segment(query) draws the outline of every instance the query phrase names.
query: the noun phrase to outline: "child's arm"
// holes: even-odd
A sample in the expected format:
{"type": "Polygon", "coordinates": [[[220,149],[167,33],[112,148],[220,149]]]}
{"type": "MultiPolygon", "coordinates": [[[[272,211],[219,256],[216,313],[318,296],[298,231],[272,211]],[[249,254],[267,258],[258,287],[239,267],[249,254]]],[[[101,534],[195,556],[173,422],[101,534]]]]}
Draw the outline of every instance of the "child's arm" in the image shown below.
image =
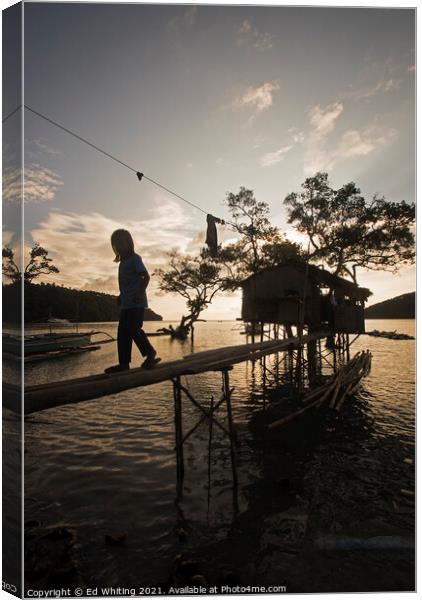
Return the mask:
{"type": "Polygon", "coordinates": [[[135,294],[134,299],[135,303],[140,303],[142,300],[145,294],[148,285],[150,280],[150,277],[147,271],[139,273],[139,291],[135,294]]]}

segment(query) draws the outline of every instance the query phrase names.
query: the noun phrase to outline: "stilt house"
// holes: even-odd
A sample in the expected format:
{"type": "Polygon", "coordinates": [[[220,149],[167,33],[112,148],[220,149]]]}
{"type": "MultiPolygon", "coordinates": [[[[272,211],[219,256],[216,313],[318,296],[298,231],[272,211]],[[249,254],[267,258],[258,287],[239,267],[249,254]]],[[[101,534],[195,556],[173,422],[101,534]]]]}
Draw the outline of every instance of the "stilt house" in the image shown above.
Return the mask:
{"type": "Polygon", "coordinates": [[[335,333],[365,333],[364,304],[371,294],[369,289],[363,288],[320,267],[292,261],[276,266],[267,268],[251,276],[243,282],[242,320],[251,323],[273,323],[290,326],[297,326],[303,323],[309,331],[326,330],[335,333]]]}

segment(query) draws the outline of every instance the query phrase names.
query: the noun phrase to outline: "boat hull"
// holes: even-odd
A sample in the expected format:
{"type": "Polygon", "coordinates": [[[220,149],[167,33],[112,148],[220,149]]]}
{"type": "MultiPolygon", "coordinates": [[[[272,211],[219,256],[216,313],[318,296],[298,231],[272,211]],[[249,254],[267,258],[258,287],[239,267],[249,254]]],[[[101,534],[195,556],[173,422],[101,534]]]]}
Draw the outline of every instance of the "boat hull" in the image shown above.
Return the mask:
{"type": "MultiPolygon", "coordinates": [[[[83,347],[91,344],[91,333],[82,334],[76,333],[67,335],[59,334],[43,334],[25,337],[24,340],[24,351],[25,355],[53,352],[53,351],[83,347]]],[[[16,355],[21,355],[21,338],[14,336],[3,336],[3,351],[9,353],[16,355]]]]}

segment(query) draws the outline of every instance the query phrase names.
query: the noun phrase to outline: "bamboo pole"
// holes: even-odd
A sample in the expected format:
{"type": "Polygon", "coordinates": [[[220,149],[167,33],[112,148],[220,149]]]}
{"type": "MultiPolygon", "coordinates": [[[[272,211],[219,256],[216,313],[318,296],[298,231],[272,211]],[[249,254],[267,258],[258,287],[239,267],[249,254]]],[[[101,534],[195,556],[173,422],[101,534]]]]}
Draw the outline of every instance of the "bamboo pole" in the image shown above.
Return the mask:
{"type": "MultiPolygon", "coordinates": [[[[235,351],[241,348],[246,351],[252,352],[260,349],[269,348],[276,346],[283,342],[285,342],[288,340],[279,339],[275,340],[269,340],[265,342],[259,342],[233,345],[220,348],[215,348],[199,352],[189,354],[184,356],[184,360],[195,360],[209,357],[210,356],[217,356],[221,354],[225,354],[226,352],[235,351]]],[[[292,337],[293,341],[297,339],[292,337]]],[[[180,362],[178,360],[172,362],[180,362]]]]}
{"type": "Polygon", "coordinates": [[[317,400],[298,410],[268,425],[268,429],[272,430],[281,426],[300,416],[319,403],[319,398],[317,400]]]}
{"type": "Polygon", "coordinates": [[[211,468],[212,446],[213,423],[214,403],[214,398],[212,395],[211,398],[209,412],[210,416],[209,421],[209,429],[208,452],[208,478],[207,501],[207,516],[209,516],[210,503],[211,495],[211,468]]]}
{"type": "MultiPolygon", "coordinates": [[[[208,414],[203,414],[202,416],[196,424],[184,435],[183,439],[183,443],[196,431],[205,420],[209,419],[209,418],[208,414]]],[[[216,404],[214,406],[214,413],[224,401],[225,400],[221,400],[216,404]]],[[[227,432],[224,428],[224,432],[227,433],[227,432]]],[[[223,427],[220,423],[221,427],[223,427]]]]}
{"type": "Polygon", "coordinates": [[[340,390],[341,385],[342,381],[341,382],[341,377],[339,377],[335,387],[334,390],[333,395],[331,399],[329,407],[332,408],[334,408],[335,402],[337,397],[340,390]]]}
{"type": "Polygon", "coordinates": [[[184,461],[183,450],[183,439],[182,416],[182,394],[181,390],[180,377],[178,377],[173,380],[174,407],[175,429],[176,458],[177,478],[176,488],[177,490],[177,500],[181,500],[183,496],[184,461]]]}
{"type": "Polygon", "coordinates": [[[313,407],[318,408],[322,406],[326,400],[330,399],[330,408],[334,408],[338,411],[347,396],[352,396],[361,383],[361,380],[368,371],[371,359],[370,351],[366,350],[356,354],[350,362],[345,365],[334,374],[327,383],[312,392],[305,399],[306,404],[298,410],[270,424],[267,428],[271,429],[279,427],[302,415],[313,407]]]}
{"type": "Polygon", "coordinates": [[[234,427],[231,402],[232,390],[230,389],[229,378],[229,369],[224,369],[222,373],[223,379],[223,395],[226,401],[227,415],[229,430],[230,448],[232,471],[233,483],[233,487],[237,488],[238,484],[237,467],[237,459],[235,447],[235,443],[236,437],[234,427]]]}
{"type": "Polygon", "coordinates": [[[199,411],[203,413],[205,419],[207,418],[214,421],[215,423],[225,434],[230,435],[228,430],[220,423],[214,418],[213,413],[208,413],[206,409],[198,402],[195,399],[191,393],[184,386],[180,385],[180,389],[184,392],[189,399],[199,411]]]}

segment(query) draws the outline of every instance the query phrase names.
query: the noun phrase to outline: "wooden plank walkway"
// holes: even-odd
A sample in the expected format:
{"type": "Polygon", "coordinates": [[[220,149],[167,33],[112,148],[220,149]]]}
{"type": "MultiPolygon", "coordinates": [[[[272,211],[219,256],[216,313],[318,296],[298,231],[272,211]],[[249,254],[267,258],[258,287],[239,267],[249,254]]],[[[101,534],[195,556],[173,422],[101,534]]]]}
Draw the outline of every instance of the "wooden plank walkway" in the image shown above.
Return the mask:
{"type": "MultiPolygon", "coordinates": [[[[298,337],[225,347],[192,354],[178,360],[162,363],[150,371],[139,368],[116,374],[102,374],[32,386],[25,386],[24,403],[24,413],[28,414],[63,405],[77,403],[110,395],[134,388],[147,386],[170,380],[180,376],[227,369],[233,365],[250,360],[256,360],[267,355],[295,349],[308,342],[326,337],[330,333],[324,332],[318,332],[300,338],[298,337]]],[[[3,384],[3,406],[15,412],[20,412],[21,392],[20,387],[9,384],[3,384]]]]}

